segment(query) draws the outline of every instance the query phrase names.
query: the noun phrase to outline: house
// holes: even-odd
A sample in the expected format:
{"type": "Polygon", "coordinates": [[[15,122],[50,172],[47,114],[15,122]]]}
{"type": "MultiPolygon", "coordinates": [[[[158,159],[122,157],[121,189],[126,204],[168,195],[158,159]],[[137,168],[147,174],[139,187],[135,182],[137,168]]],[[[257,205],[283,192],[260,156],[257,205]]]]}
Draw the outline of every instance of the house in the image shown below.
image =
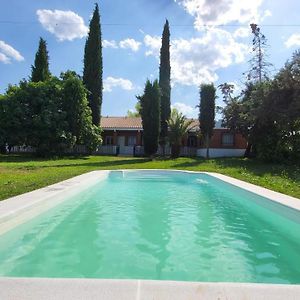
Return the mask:
{"type": "MultiPolygon", "coordinates": [[[[140,117],[114,117],[108,116],[101,118],[101,125],[103,132],[103,144],[100,149],[101,154],[126,155],[143,155],[143,132],[142,121],[140,117]]],[[[232,132],[226,128],[222,128],[217,122],[210,144],[210,157],[218,157],[241,156],[244,154],[247,144],[246,140],[242,136],[241,134],[232,132]]],[[[193,119],[188,134],[182,141],[181,156],[205,156],[206,152],[200,135],[199,134],[199,122],[197,119],[193,119]]],[[[170,147],[167,145],[165,153],[170,155],[170,147]]],[[[158,154],[162,154],[162,149],[158,149],[158,154]]]]}

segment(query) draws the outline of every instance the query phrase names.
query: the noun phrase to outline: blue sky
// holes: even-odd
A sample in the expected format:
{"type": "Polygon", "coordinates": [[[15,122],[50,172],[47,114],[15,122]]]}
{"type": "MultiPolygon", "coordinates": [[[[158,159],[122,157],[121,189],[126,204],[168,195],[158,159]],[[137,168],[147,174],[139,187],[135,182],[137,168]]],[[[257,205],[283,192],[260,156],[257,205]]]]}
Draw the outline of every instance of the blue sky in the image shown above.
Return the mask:
{"type": "MultiPolygon", "coordinates": [[[[153,79],[158,78],[159,51],[163,26],[166,18],[169,20],[171,33],[172,105],[190,117],[198,117],[195,107],[199,101],[199,85],[204,82],[213,82],[217,85],[223,82],[235,83],[237,92],[242,86],[243,80],[242,73],[249,69],[248,62],[251,43],[251,34],[249,23],[257,22],[268,39],[269,49],[269,61],[274,64],[273,72],[279,69],[300,45],[300,23],[299,17],[300,3],[296,0],[277,1],[265,0],[130,0],[103,0],[98,2],[100,7],[102,27],[104,71],[104,86],[102,115],[124,116],[128,110],[134,108],[136,101],[135,95],[141,94],[146,78],[153,79]],[[281,25],[299,25],[299,26],[283,26],[281,25]]],[[[46,0],[42,1],[30,0],[1,1],[0,20],[0,93],[4,92],[9,84],[17,84],[23,77],[28,79],[40,36],[47,40],[50,59],[50,70],[55,76],[70,68],[82,75],[83,63],[83,53],[88,24],[94,7],[95,0],[46,0]]],[[[218,105],[222,105],[222,100],[219,96],[218,105]]]]}

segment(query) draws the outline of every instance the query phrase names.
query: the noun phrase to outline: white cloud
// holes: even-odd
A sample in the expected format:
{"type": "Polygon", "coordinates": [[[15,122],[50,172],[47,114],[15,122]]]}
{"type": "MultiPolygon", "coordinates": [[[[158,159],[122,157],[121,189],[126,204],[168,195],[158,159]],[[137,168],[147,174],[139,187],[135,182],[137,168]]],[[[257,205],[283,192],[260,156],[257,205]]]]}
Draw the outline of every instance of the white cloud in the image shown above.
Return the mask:
{"type": "Polygon", "coordinates": [[[57,37],[59,41],[69,40],[70,41],[77,38],[82,38],[86,36],[88,32],[88,27],[84,23],[84,19],[73,11],[51,10],[41,9],[37,11],[39,21],[45,29],[53,34],[57,37]]]}
{"type": "Polygon", "coordinates": [[[130,49],[135,52],[138,51],[141,45],[141,42],[139,42],[131,38],[127,38],[129,39],[121,40],[119,44],[121,48],[126,49],[130,49]]]}
{"type": "Polygon", "coordinates": [[[103,86],[104,84],[104,92],[111,92],[114,87],[118,87],[124,90],[133,90],[133,84],[130,80],[122,78],[107,77],[104,81],[103,86]]]}
{"type": "Polygon", "coordinates": [[[118,46],[115,40],[109,40],[111,41],[107,40],[103,40],[102,42],[102,46],[105,48],[116,48],[114,49],[118,48],[118,46]]]}
{"type": "Polygon", "coordinates": [[[250,25],[248,28],[248,26],[246,27],[241,27],[234,31],[233,36],[235,38],[242,38],[250,36],[251,32],[250,25]]]}
{"type": "Polygon", "coordinates": [[[10,59],[4,54],[0,52],[0,62],[4,62],[2,63],[6,64],[10,63],[10,59]]]}
{"type": "Polygon", "coordinates": [[[147,48],[148,46],[148,49],[145,54],[146,54],[146,56],[152,55],[157,56],[159,55],[159,53],[161,45],[161,39],[159,36],[155,36],[145,35],[144,39],[144,43],[147,48]]]}
{"type": "Polygon", "coordinates": [[[271,11],[267,9],[267,11],[266,9],[260,19],[260,21],[263,21],[265,18],[270,17],[272,16],[272,12],[271,11]]]}
{"type": "Polygon", "coordinates": [[[142,43],[131,38],[128,38],[124,40],[119,41],[121,42],[117,42],[114,40],[103,40],[103,42],[102,44],[104,48],[113,48],[115,49],[120,48],[125,49],[129,49],[135,52],[137,52],[139,49],[142,43]]]}
{"type": "Polygon", "coordinates": [[[184,115],[189,118],[197,118],[198,114],[198,109],[189,105],[180,102],[176,102],[170,107],[175,108],[184,115]]]}
{"type": "Polygon", "coordinates": [[[11,46],[0,40],[0,61],[7,64],[8,63],[10,63],[12,59],[18,61],[23,61],[24,59],[24,57],[16,50],[11,46]]]}
{"type": "MultiPolygon", "coordinates": [[[[215,28],[211,28],[201,37],[186,39],[176,39],[172,40],[170,49],[171,59],[171,74],[172,84],[179,83],[185,85],[199,85],[205,82],[215,82],[218,78],[216,71],[222,68],[226,68],[232,64],[240,63],[245,61],[246,54],[248,53],[249,47],[242,43],[236,42],[231,33],[221,29],[215,28]]],[[[147,48],[145,55],[153,55],[159,58],[159,52],[161,41],[159,37],[146,35],[144,39],[144,42],[147,48]]]]}
{"type": "MultiPolygon", "coordinates": [[[[198,29],[202,29],[201,26],[206,25],[227,24],[233,22],[245,23],[256,22],[261,19],[260,14],[258,10],[261,5],[263,0],[215,0],[174,0],[184,7],[185,10],[191,15],[195,17],[195,27],[198,29]]],[[[264,16],[270,15],[270,11],[265,11],[264,16]]]]}
{"type": "Polygon", "coordinates": [[[292,34],[285,42],[285,46],[288,48],[290,48],[296,46],[300,46],[300,34],[292,34]]]}

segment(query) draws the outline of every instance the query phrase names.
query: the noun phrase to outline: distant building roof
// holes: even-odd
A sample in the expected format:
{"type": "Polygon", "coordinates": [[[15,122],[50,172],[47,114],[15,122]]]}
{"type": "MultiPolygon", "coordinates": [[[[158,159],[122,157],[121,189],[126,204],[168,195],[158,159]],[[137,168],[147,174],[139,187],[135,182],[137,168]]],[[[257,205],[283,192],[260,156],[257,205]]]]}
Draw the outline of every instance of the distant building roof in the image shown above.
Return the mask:
{"type": "Polygon", "coordinates": [[[190,126],[189,125],[189,130],[192,131],[196,131],[200,130],[199,124],[199,120],[197,119],[187,119],[189,120],[193,121],[192,122],[190,126]]]}
{"type": "MultiPolygon", "coordinates": [[[[107,117],[102,116],[101,119],[101,127],[105,130],[141,130],[143,129],[142,125],[142,121],[141,117],[117,117],[105,116],[107,117]]],[[[190,131],[195,131],[199,130],[199,121],[196,119],[188,119],[193,121],[189,127],[190,131]]],[[[216,127],[214,128],[221,128],[220,126],[220,122],[216,122],[216,127]]]]}
{"type": "Polygon", "coordinates": [[[142,121],[140,117],[113,117],[109,116],[105,117],[101,116],[101,127],[104,129],[110,130],[115,129],[124,129],[122,130],[131,129],[142,130],[142,121]]]}

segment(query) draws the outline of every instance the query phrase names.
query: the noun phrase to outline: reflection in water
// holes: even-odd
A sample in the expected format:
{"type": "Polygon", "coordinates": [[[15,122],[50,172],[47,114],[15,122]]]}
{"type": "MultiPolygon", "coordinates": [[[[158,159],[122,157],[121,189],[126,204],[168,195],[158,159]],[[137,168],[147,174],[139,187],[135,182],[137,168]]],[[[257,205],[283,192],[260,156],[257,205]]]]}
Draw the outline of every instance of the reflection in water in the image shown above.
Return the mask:
{"type": "Polygon", "coordinates": [[[140,242],[136,246],[140,251],[153,257],[156,262],[154,263],[155,271],[155,279],[162,279],[162,272],[166,266],[167,260],[170,254],[167,248],[170,239],[169,210],[170,210],[168,198],[168,189],[161,191],[149,190],[146,196],[140,198],[136,205],[136,214],[138,222],[138,226],[137,230],[140,235],[140,242]],[[159,206],[158,204],[154,202],[159,202],[159,206]]]}

